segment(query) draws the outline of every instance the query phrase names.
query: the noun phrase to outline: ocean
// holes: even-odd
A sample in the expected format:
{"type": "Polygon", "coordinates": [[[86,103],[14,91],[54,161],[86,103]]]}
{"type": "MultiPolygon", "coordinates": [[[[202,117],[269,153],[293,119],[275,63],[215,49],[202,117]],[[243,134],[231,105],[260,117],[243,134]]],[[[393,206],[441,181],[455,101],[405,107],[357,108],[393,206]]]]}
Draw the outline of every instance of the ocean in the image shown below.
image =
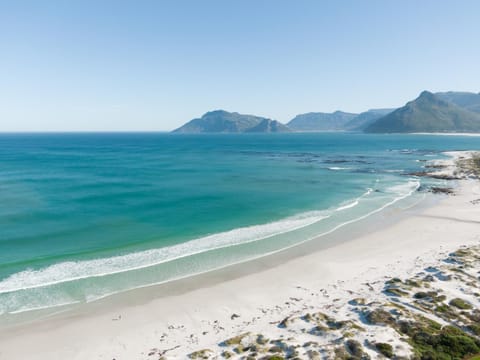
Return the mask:
{"type": "Polygon", "coordinates": [[[407,175],[422,169],[426,161],[443,157],[442,151],[479,149],[480,138],[464,136],[406,135],[374,135],[347,133],[237,134],[196,135],[157,133],[45,133],[41,134],[0,134],[0,318],[14,314],[58,309],[99,299],[128,290],[166,282],[268,255],[307,241],[322,241],[322,236],[389,208],[403,208],[419,202],[427,196],[423,188],[443,181],[407,175]]]}

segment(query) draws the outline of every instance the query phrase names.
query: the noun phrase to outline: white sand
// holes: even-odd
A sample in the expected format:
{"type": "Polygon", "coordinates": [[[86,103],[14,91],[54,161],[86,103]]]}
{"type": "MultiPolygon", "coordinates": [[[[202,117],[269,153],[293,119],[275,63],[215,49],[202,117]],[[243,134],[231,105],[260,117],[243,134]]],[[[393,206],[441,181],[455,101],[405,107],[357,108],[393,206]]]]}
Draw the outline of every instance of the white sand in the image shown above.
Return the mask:
{"type": "MultiPolygon", "coordinates": [[[[259,270],[252,273],[242,272],[235,278],[219,282],[222,272],[211,282],[207,274],[175,286],[186,286],[182,293],[162,297],[165,287],[160,286],[148,290],[149,297],[139,291],[112,299],[107,299],[101,304],[87,304],[79,314],[62,314],[32,324],[0,330],[0,359],[117,359],[158,359],[163,350],[174,349],[166,352],[168,358],[185,358],[191,351],[207,348],[215,348],[220,341],[246,331],[272,333],[272,322],[277,322],[290,315],[308,311],[334,311],[339,318],[347,318],[352,315],[341,310],[348,300],[370,293],[379,293],[386,278],[393,276],[410,276],[430,265],[438,264],[440,258],[462,245],[480,244],[480,205],[470,202],[480,198],[480,182],[476,180],[462,180],[455,196],[435,195],[443,199],[436,204],[407,217],[392,213],[393,223],[334,246],[285,261],[272,267],[258,266],[259,270]],[[232,314],[239,314],[237,318],[231,319],[232,314]]],[[[388,333],[378,332],[374,337],[389,337],[388,333]]],[[[238,269],[253,266],[247,262],[238,269]]],[[[348,231],[343,231],[342,236],[348,236],[348,231]]]]}

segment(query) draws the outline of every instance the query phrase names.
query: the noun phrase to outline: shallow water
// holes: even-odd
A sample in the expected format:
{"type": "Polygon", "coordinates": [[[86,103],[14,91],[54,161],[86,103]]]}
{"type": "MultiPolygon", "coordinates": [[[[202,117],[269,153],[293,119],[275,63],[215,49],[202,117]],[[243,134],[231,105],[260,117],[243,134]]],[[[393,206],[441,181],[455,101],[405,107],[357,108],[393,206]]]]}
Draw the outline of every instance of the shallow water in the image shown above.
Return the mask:
{"type": "Polygon", "coordinates": [[[129,289],[167,281],[265,255],[332,231],[389,207],[398,206],[421,195],[416,190],[427,180],[404,175],[421,169],[424,161],[441,157],[440,151],[478,149],[479,138],[465,136],[445,137],[422,135],[371,135],[346,133],[200,135],[121,133],[115,134],[0,134],[0,315],[93,300],[129,289]]]}

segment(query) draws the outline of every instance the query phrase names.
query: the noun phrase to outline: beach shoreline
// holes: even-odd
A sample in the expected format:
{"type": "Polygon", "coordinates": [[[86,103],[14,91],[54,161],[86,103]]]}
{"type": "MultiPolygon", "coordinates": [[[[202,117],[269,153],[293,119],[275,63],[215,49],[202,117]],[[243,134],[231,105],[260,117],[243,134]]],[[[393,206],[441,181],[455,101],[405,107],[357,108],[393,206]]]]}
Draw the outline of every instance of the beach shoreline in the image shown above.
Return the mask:
{"type": "Polygon", "coordinates": [[[0,330],[0,359],[19,358],[18,354],[23,351],[22,344],[29,343],[36,349],[34,353],[28,353],[28,359],[151,359],[163,352],[169,358],[185,358],[186,354],[202,348],[214,348],[225,339],[243,332],[268,332],[272,323],[306,310],[326,310],[349,301],[351,297],[368,292],[388,276],[412,275],[463,245],[477,245],[480,239],[474,232],[480,217],[480,206],[474,202],[480,197],[480,186],[477,180],[460,180],[454,196],[430,195],[434,203],[423,204],[407,210],[386,212],[364,223],[341,229],[332,236],[331,243],[324,243],[320,247],[313,241],[274,255],[173,283],[136,290],[83,306],[80,311],[61,313],[27,324],[6,327],[0,330]],[[385,222],[379,226],[374,221],[385,222]]]}

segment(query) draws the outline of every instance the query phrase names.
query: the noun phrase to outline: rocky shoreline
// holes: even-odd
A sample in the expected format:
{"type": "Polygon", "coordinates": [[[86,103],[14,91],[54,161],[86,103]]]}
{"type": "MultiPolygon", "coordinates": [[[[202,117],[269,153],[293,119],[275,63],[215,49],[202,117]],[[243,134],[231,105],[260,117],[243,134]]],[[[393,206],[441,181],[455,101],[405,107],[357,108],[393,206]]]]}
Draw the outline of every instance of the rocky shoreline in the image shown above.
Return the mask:
{"type": "Polygon", "coordinates": [[[426,162],[424,166],[425,170],[417,172],[407,173],[408,176],[427,177],[443,180],[454,180],[477,179],[480,177],[480,152],[464,151],[462,152],[448,152],[445,154],[452,156],[454,159],[437,160],[426,162]]]}

